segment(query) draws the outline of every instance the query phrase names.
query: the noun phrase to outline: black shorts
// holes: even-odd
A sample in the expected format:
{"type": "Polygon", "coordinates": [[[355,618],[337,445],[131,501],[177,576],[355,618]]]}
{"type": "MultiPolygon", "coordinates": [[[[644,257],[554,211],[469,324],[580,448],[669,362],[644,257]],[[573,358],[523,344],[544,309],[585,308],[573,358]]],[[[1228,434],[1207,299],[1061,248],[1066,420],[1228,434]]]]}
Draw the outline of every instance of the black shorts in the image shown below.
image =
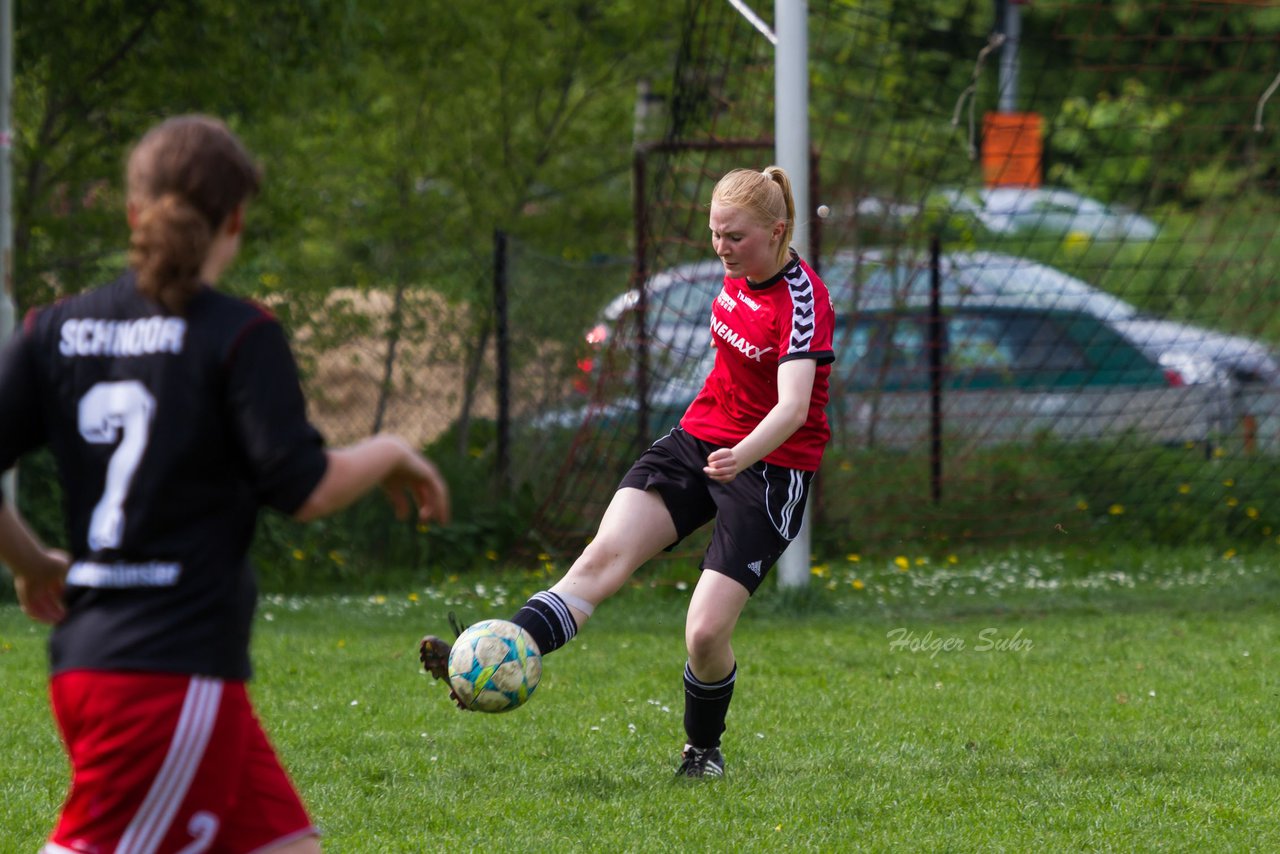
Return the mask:
{"type": "Polygon", "coordinates": [[[702,472],[709,454],[719,446],[697,439],[678,427],[646,449],[618,485],[657,492],[669,511],[677,531],[677,540],[667,550],[713,519],[717,522],[711,540],[699,568],[714,570],[737,581],[753,593],[799,531],[812,479],[814,473],[758,462],[726,484],[713,481],[702,472]]]}

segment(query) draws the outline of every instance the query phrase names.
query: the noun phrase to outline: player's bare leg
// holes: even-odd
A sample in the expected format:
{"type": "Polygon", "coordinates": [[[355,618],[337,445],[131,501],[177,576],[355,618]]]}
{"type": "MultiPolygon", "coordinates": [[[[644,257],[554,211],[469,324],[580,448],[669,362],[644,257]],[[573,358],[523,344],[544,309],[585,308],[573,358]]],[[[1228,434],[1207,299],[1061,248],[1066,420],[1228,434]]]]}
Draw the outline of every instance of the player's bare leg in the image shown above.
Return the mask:
{"type": "Polygon", "coordinates": [[[685,674],[685,726],[688,740],[681,755],[677,778],[714,778],[724,775],[724,758],[718,746],[736,678],[736,661],[731,642],[733,631],[750,594],[743,585],[723,574],[708,569],[703,571],[690,602],[686,622],[685,636],[689,662],[685,674]]]}
{"type": "Polygon", "coordinates": [[[750,595],[742,584],[721,573],[709,570],[702,573],[691,598],[686,619],[685,637],[690,666],[695,676],[704,682],[715,682],[728,676],[735,666],[735,658],[731,644],[734,629],[750,595]]]}
{"type": "MultiPolygon", "coordinates": [[[[656,491],[623,487],[615,493],[601,520],[597,533],[565,575],[551,588],[551,592],[584,600],[593,607],[618,591],[642,564],[676,541],[677,533],[669,511],[656,491]]],[[[569,598],[570,610],[580,629],[591,615],[574,606],[569,598]]]]}

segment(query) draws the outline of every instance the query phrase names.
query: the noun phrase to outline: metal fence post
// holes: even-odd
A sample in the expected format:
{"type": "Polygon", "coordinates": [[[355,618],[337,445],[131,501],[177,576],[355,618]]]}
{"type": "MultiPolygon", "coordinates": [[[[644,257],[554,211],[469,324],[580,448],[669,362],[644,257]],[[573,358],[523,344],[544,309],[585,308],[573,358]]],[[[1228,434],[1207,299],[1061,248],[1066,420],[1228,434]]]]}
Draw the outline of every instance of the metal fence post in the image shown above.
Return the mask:
{"type": "Polygon", "coordinates": [[[508,308],[508,244],[506,231],[494,229],[494,281],[495,339],[497,370],[497,421],[496,428],[498,485],[504,498],[510,493],[510,382],[508,308]]]}

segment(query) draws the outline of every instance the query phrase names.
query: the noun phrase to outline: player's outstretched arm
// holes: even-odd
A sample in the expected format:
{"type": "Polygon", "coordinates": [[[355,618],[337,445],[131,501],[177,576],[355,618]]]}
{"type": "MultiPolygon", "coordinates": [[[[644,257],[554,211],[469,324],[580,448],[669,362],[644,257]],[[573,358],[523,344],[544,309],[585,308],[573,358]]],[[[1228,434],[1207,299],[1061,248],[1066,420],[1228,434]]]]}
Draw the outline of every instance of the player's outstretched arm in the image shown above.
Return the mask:
{"type": "Polygon", "coordinates": [[[329,515],[348,506],[377,486],[381,486],[392,502],[398,517],[404,518],[409,510],[409,497],[417,506],[419,519],[424,522],[431,520],[447,523],[450,517],[448,488],[434,464],[413,449],[400,437],[389,434],[381,434],[348,447],[327,451],[328,466],[325,474],[307,499],[294,515],[299,521],[308,521],[329,515]]]}
{"type": "Polygon", "coordinates": [[[59,622],[65,615],[62,595],[69,564],[69,557],[62,551],[45,547],[36,537],[23,520],[8,504],[0,504],[0,560],[13,571],[15,588],[22,610],[33,619],[50,624],[59,622]]]}

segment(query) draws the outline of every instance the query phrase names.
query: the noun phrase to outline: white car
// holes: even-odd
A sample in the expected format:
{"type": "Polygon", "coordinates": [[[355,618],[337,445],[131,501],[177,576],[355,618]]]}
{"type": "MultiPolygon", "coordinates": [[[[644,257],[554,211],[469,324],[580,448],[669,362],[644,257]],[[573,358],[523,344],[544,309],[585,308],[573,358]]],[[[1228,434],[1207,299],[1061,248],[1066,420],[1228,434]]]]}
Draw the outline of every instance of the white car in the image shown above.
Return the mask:
{"type": "Polygon", "coordinates": [[[994,187],[978,189],[948,189],[939,191],[936,196],[947,204],[951,212],[971,216],[993,235],[1047,234],[1061,237],[1080,235],[1092,241],[1152,241],[1159,235],[1159,227],[1151,219],[1117,206],[1109,206],[1097,200],[1063,188],[994,187]]]}
{"type": "MultiPolygon", "coordinates": [[[[1047,308],[1084,311],[1104,321],[1187,384],[1228,380],[1245,385],[1280,385],[1280,361],[1268,346],[1251,339],[1142,313],[1138,307],[1052,267],[1031,260],[990,251],[944,253],[941,259],[941,289],[951,298],[967,295],[985,299],[999,299],[1010,305],[1037,305],[1047,308]]],[[[916,298],[928,292],[929,260],[926,254],[872,250],[856,255],[844,252],[829,265],[827,281],[834,294],[852,287],[882,291],[892,299],[909,294],[916,298]]]]}

